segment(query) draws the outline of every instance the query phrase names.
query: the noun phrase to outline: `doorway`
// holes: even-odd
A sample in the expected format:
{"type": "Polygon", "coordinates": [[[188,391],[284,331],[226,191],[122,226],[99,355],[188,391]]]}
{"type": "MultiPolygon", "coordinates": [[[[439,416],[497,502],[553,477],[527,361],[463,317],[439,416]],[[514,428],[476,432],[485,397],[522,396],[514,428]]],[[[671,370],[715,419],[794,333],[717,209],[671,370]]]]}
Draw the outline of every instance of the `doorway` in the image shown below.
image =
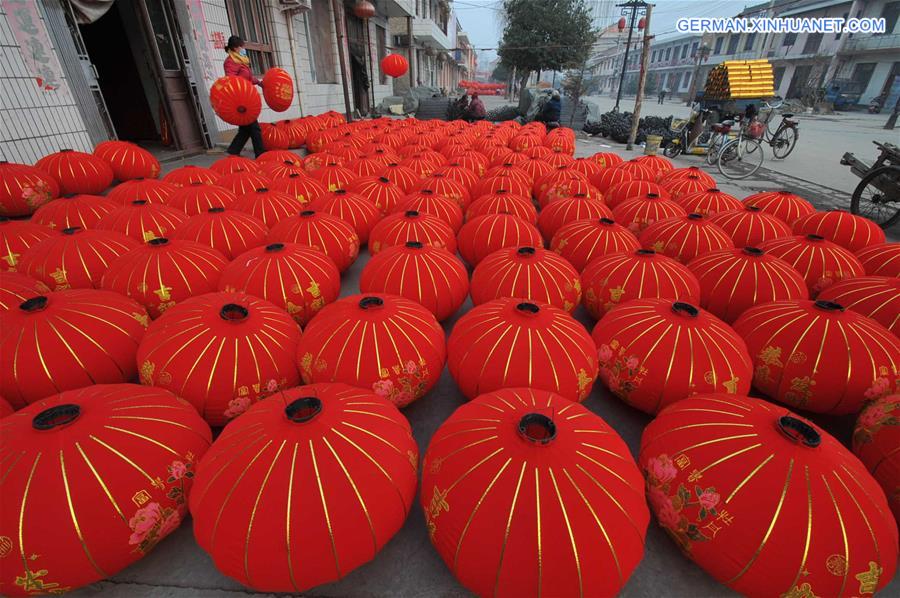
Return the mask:
{"type": "Polygon", "coordinates": [[[351,13],[347,13],[346,21],[352,88],[355,109],[362,115],[369,114],[370,102],[369,97],[371,82],[368,72],[368,67],[366,59],[368,37],[365,33],[366,22],[351,13]]]}

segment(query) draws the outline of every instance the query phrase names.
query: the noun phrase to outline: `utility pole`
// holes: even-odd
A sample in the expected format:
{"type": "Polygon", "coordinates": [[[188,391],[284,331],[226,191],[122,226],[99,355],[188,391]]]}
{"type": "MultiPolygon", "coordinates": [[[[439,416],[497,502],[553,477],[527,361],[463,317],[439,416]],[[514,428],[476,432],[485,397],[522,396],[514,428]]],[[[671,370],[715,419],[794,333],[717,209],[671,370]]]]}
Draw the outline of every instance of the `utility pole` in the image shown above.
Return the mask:
{"type": "Polygon", "coordinates": [[[705,44],[703,44],[701,39],[701,44],[698,48],[696,55],[696,60],[691,82],[688,93],[686,105],[691,106],[695,97],[697,88],[697,80],[701,64],[707,60],[711,51],[710,47],[705,44]]]}
{"type": "Polygon", "coordinates": [[[620,78],[617,92],[616,103],[613,111],[618,112],[621,98],[625,74],[627,67],[630,45],[635,24],[635,20],[639,12],[643,13],[648,5],[644,0],[629,0],[622,4],[615,5],[622,8],[622,17],[619,22],[619,29],[624,28],[624,15],[630,10],[630,22],[628,26],[628,34],[620,78]]]}
{"type": "Polygon", "coordinates": [[[332,0],[332,7],[335,30],[337,35],[338,51],[338,57],[340,64],[340,71],[345,107],[345,114],[347,122],[352,122],[352,114],[349,91],[346,73],[346,59],[344,45],[344,38],[345,40],[343,25],[341,21],[342,10],[338,0],[332,0]]]}
{"type": "Polygon", "coordinates": [[[650,44],[651,40],[650,29],[650,20],[653,5],[649,3],[646,7],[646,14],[644,26],[644,35],[636,99],[635,100],[635,107],[633,112],[631,128],[626,149],[632,150],[637,133],[642,105],[642,98],[646,82],[647,75],[650,44]]]}

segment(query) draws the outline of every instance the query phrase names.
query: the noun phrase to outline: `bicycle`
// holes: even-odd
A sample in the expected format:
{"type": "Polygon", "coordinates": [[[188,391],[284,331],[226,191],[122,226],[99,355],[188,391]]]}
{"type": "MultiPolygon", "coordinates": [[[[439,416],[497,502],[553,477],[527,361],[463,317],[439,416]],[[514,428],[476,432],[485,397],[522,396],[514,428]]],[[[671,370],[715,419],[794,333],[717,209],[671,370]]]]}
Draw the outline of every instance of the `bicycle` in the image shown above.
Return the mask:
{"type": "Polygon", "coordinates": [[[712,125],[712,133],[709,141],[708,150],[706,156],[706,163],[711,166],[717,163],[718,155],[721,148],[727,141],[731,130],[735,123],[733,120],[726,120],[712,125]]]}
{"type": "Polygon", "coordinates": [[[793,150],[796,145],[799,138],[798,122],[793,119],[794,113],[781,113],[782,119],[778,126],[773,133],[771,129],[772,116],[784,103],[783,99],[778,97],[775,104],[771,104],[766,100],[765,107],[768,111],[765,120],[762,121],[765,126],[764,141],[772,148],[774,157],[781,159],[786,158],[793,150]]]}
{"type": "Polygon", "coordinates": [[[709,130],[708,126],[704,125],[704,130],[692,141],[689,140],[692,131],[697,118],[705,123],[709,110],[703,109],[698,109],[693,111],[691,117],[686,120],[675,119],[672,123],[670,129],[676,135],[666,146],[663,150],[663,155],[669,158],[673,158],[681,154],[688,154],[699,153],[694,149],[706,147],[708,142],[709,130]]]}
{"type": "Polygon", "coordinates": [[[747,123],[738,117],[734,120],[741,124],[738,136],[724,144],[719,151],[717,157],[717,165],[719,172],[729,179],[744,179],[754,174],[761,166],[764,160],[764,154],[762,146],[749,130],[752,122],[747,123]]]}

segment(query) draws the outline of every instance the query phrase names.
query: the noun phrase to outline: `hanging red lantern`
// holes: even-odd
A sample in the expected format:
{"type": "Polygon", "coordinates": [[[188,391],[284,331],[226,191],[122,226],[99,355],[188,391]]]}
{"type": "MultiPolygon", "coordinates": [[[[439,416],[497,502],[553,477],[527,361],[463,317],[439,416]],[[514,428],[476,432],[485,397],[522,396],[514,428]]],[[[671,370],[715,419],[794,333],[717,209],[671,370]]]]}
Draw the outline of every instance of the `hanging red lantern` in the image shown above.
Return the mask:
{"type": "Polygon", "coordinates": [[[393,78],[401,77],[408,71],[409,65],[407,59],[401,55],[392,53],[387,55],[382,59],[380,64],[382,72],[393,78]]]}
{"type": "Polygon", "coordinates": [[[597,374],[596,349],[584,327],[563,309],[513,298],[501,298],[475,307],[462,316],[453,327],[448,342],[448,364],[450,372],[464,396],[471,399],[483,393],[506,388],[524,387],[554,392],[571,401],[582,401],[589,395],[597,374]]]}
{"type": "Polygon", "coordinates": [[[715,186],[714,182],[710,183],[705,178],[695,175],[688,175],[668,180],[665,182],[660,181],[659,184],[669,192],[673,200],[679,201],[681,197],[703,192],[710,188],[715,186]]]}
{"type": "Polygon", "coordinates": [[[645,475],[648,501],[659,523],[685,555],[734,592],[748,596],[840,596],[871,595],[893,578],[897,557],[897,534],[882,493],[863,465],[831,435],[784,408],[756,399],[715,394],[697,397],[668,408],[646,427],[641,442],[639,464],[645,475]]]}
{"type": "Polygon", "coordinates": [[[360,242],[358,235],[349,223],[335,216],[313,210],[304,210],[295,216],[282,220],[272,227],[267,239],[267,243],[296,243],[312,247],[320,251],[332,260],[341,272],[347,269],[358,257],[360,242]]]}
{"type": "Polygon", "coordinates": [[[701,289],[700,306],[730,325],[748,308],[768,302],[786,300],[806,300],[809,296],[805,281],[799,272],[787,263],[757,248],[747,246],[742,248],[722,249],[708,252],[690,261],[687,266],[699,281],[701,289]]]}
{"type": "Polygon", "coordinates": [[[309,323],[296,353],[304,383],[341,382],[367,389],[402,408],[425,395],[438,380],[446,358],[444,331],[431,312],[413,301],[394,295],[368,293],[343,298],[327,306],[309,323]],[[359,349],[355,351],[344,351],[347,345],[359,349]]]}
{"type": "Polygon", "coordinates": [[[418,450],[405,417],[392,405],[367,391],[340,384],[317,384],[295,388],[252,406],[246,414],[225,429],[201,461],[190,503],[195,538],[221,572],[255,591],[304,593],[319,585],[336,581],[376,556],[379,551],[403,525],[416,495],[418,450]],[[264,477],[245,474],[257,461],[271,464],[264,477]],[[254,430],[264,428],[270,441],[257,447],[254,430]]]}
{"type": "Polygon", "coordinates": [[[243,172],[257,172],[260,168],[254,160],[242,156],[229,154],[224,157],[216,160],[209,168],[221,175],[233,174],[243,172]]]}
{"type": "Polygon", "coordinates": [[[217,185],[209,185],[200,182],[196,182],[181,188],[168,199],[167,206],[180,210],[190,216],[201,214],[212,208],[230,208],[237,198],[233,192],[217,185]]]}
{"type": "Polygon", "coordinates": [[[783,190],[758,193],[744,198],[743,204],[758,207],[764,212],[774,215],[790,225],[795,220],[805,215],[816,212],[815,208],[810,202],[795,194],[783,190]]]}
{"type": "Polygon", "coordinates": [[[745,207],[740,200],[733,196],[723,192],[716,188],[710,188],[703,191],[682,195],[677,200],[680,205],[689,213],[696,213],[706,216],[711,216],[717,213],[727,211],[741,209],[745,207]]]}
{"type": "Polygon", "coordinates": [[[652,224],[658,221],[676,217],[682,217],[687,215],[686,210],[673,200],[665,199],[654,193],[647,194],[630,198],[619,203],[613,211],[614,219],[634,233],[638,234],[652,224]]]}
{"type": "Polygon", "coordinates": [[[288,160],[281,162],[271,161],[261,162],[260,171],[271,180],[275,180],[281,178],[286,178],[292,174],[305,175],[306,173],[305,169],[301,166],[296,165],[293,161],[288,160]]]}
{"type": "Polygon", "coordinates": [[[26,221],[12,221],[0,215],[0,271],[14,271],[18,269],[20,258],[29,247],[49,238],[59,236],[59,232],[47,227],[26,221]]]}
{"type": "Polygon", "coordinates": [[[455,314],[465,301],[469,291],[468,273],[461,261],[447,250],[429,246],[417,241],[410,241],[404,244],[387,248],[371,258],[362,271],[359,284],[361,293],[390,293],[414,301],[429,310],[441,322],[455,314]]]}
{"type": "Polygon", "coordinates": [[[635,159],[625,161],[615,167],[628,171],[632,176],[634,180],[640,180],[653,182],[656,181],[656,172],[651,168],[642,164],[635,159]]]}
{"type": "Polygon", "coordinates": [[[790,227],[780,219],[770,214],[763,212],[759,207],[743,205],[738,209],[719,212],[710,218],[711,222],[722,228],[732,239],[736,247],[756,247],[769,240],[793,235],[790,227]]]}
{"type": "Polygon", "coordinates": [[[825,212],[816,212],[801,216],[792,222],[793,232],[798,235],[807,234],[814,234],[819,235],[853,252],[874,244],[884,243],[886,240],[884,231],[874,222],[864,217],[855,215],[843,210],[832,210],[825,212]]]}
{"type": "Polygon", "coordinates": [[[753,365],[745,344],[731,328],[710,313],[686,302],[649,298],[633,300],[610,310],[594,328],[592,336],[598,349],[600,378],[611,392],[630,405],[652,415],[669,405],[697,394],[712,393],[746,394],[750,389],[753,372],[753,365]]]}
{"type": "Polygon", "coordinates": [[[634,180],[634,178],[630,172],[619,168],[609,167],[605,167],[599,172],[589,177],[589,182],[603,194],[605,199],[608,191],[615,186],[621,183],[634,180]]]}
{"type": "Polygon", "coordinates": [[[450,226],[454,233],[458,232],[463,222],[463,214],[459,205],[451,199],[436,194],[429,189],[423,189],[407,196],[399,202],[392,212],[399,212],[414,211],[435,216],[450,226]]]}
{"type": "Polygon", "coordinates": [[[165,205],[149,203],[145,200],[135,200],[129,205],[119,207],[102,217],[96,224],[94,228],[98,230],[106,230],[121,233],[141,243],[149,241],[156,238],[163,237],[188,220],[187,216],[181,211],[165,205]]]}
{"type": "Polygon", "coordinates": [[[105,160],[112,169],[115,180],[122,181],[137,179],[154,179],[158,177],[160,172],[160,163],[150,152],[133,143],[125,141],[111,140],[99,143],[95,148],[93,154],[105,160]]]}
{"type": "Polygon", "coordinates": [[[108,163],[101,158],[94,155],[68,149],[64,149],[46,156],[37,161],[35,166],[53,177],[59,185],[59,191],[62,195],[77,194],[90,194],[97,195],[109,188],[113,180],[113,172],[108,163]]]}
{"type": "Polygon", "coordinates": [[[487,214],[468,221],[460,230],[458,237],[459,251],[464,260],[472,266],[476,266],[483,259],[493,252],[506,247],[531,246],[542,247],[542,241],[540,233],[534,225],[516,216],[509,214],[487,214]]]}
{"type": "Polygon", "coordinates": [[[309,176],[297,174],[291,174],[286,178],[274,180],[269,188],[275,191],[284,193],[292,196],[304,205],[308,204],[325,195],[328,190],[323,184],[309,176]]]}
{"type": "Polygon", "coordinates": [[[619,204],[629,199],[636,197],[643,197],[648,194],[652,193],[663,199],[671,200],[672,198],[668,191],[664,188],[656,183],[644,180],[628,180],[617,184],[607,189],[604,193],[603,197],[609,207],[614,208],[619,204]]]}
{"type": "Polygon", "coordinates": [[[262,108],[262,102],[259,94],[252,83],[245,78],[234,76],[226,76],[218,79],[212,85],[209,95],[212,107],[216,114],[226,123],[236,126],[247,126],[258,120],[262,108]]]}
{"type": "Polygon", "coordinates": [[[509,193],[504,189],[500,189],[496,192],[478,197],[468,208],[466,212],[466,221],[471,220],[480,216],[491,214],[510,214],[518,217],[532,224],[537,224],[537,212],[530,198],[509,193]]]}
{"type": "Polygon", "coordinates": [[[551,240],[550,248],[561,255],[575,267],[579,272],[584,270],[585,266],[592,260],[600,256],[621,251],[632,251],[640,248],[637,238],[626,228],[616,223],[610,218],[603,217],[598,219],[582,220],[573,221],[559,228],[551,240]]]}
{"type": "Polygon", "coordinates": [[[848,250],[817,235],[803,235],[778,238],[763,243],[760,248],[788,263],[803,275],[812,298],[816,297],[818,293],[834,283],[844,279],[862,276],[866,273],[858,259],[848,250]]]}
{"type": "Polygon", "coordinates": [[[398,204],[405,196],[405,192],[396,184],[386,177],[382,176],[372,176],[368,177],[357,178],[350,186],[348,190],[365,198],[370,202],[383,214],[391,213],[398,204]]]}
{"type": "Polygon", "coordinates": [[[361,244],[367,243],[371,230],[383,216],[379,209],[367,199],[355,193],[348,192],[343,189],[338,189],[316,200],[311,206],[315,210],[333,215],[351,224],[359,238],[361,244]]]}
{"type": "Polygon", "coordinates": [[[900,484],[900,451],[895,450],[900,444],[900,394],[893,394],[871,402],[859,414],[853,434],[853,450],[885,492],[890,507],[896,520],[900,520],[900,493],[896,492],[900,484]]]}
{"type": "MultiPolygon", "coordinates": [[[[286,150],[269,150],[259,155],[256,159],[257,164],[261,167],[263,163],[268,162],[280,162],[278,163],[291,162],[297,166],[305,166],[305,161],[301,156],[292,151],[286,150]]],[[[311,156],[307,159],[310,160],[315,156],[311,156]]]]}
{"type": "Polygon", "coordinates": [[[581,283],[579,273],[563,258],[557,254],[539,247],[521,246],[503,248],[488,255],[476,266],[472,275],[471,289],[472,301],[476,306],[498,298],[518,298],[541,304],[548,304],[572,312],[579,305],[581,298],[581,283]]]}
{"type": "Polygon", "coordinates": [[[122,183],[111,189],[106,198],[118,204],[127,205],[136,200],[142,200],[152,204],[165,204],[171,195],[178,191],[179,187],[156,179],[133,179],[122,183]]]}
{"type": "Polygon", "coordinates": [[[607,218],[613,218],[612,211],[599,199],[588,197],[582,193],[572,197],[563,198],[549,204],[542,209],[537,219],[537,225],[545,241],[549,243],[557,231],[564,225],[577,220],[607,218]]]}
{"type": "Polygon", "coordinates": [[[670,159],[657,155],[644,155],[634,158],[635,162],[649,169],[654,172],[655,176],[654,180],[656,180],[675,169],[674,165],[670,159]]]}
{"type": "Polygon", "coordinates": [[[900,279],[893,277],[864,276],[862,277],[843,280],[832,285],[821,292],[818,296],[820,300],[833,302],[872,319],[880,323],[900,338],[900,279]]]}
{"type": "Polygon", "coordinates": [[[619,32],[622,32],[626,27],[626,21],[625,17],[620,17],[620,18],[617,23],[617,28],[619,32]]]}
{"type": "Polygon", "coordinates": [[[161,540],[178,528],[187,511],[187,499],[192,487],[195,462],[210,445],[210,430],[191,408],[170,393],[129,384],[96,385],[51,396],[3,420],[0,432],[4,446],[14,447],[17,455],[0,482],[5,504],[0,516],[7,551],[11,546],[9,537],[15,538],[16,554],[0,561],[0,572],[6,596],[29,596],[73,590],[110,577],[146,555],[161,540]]]}
{"type": "Polygon", "coordinates": [[[211,426],[220,427],[247,410],[251,403],[299,383],[299,375],[294,362],[294,356],[301,333],[299,327],[284,310],[267,301],[242,293],[213,292],[188,299],[168,309],[164,316],[152,322],[138,349],[136,359],[142,384],[168,389],[191,403],[211,426]],[[207,349],[215,345],[215,352],[207,349]]]}
{"type": "Polygon", "coordinates": [[[60,195],[59,185],[51,175],[36,167],[0,161],[0,180],[4,181],[0,189],[0,216],[8,217],[27,216],[46,203],[60,195]]]}
{"type": "Polygon", "coordinates": [[[95,228],[97,224],[102,218],[120,207],[117,203],[101,196],[85,195],[69,195],[51,201],[38,208],[31,219],[32,222],[57,230],[62,230],[70,227],[95,228]]]}
{"type": "Polygon", "coordinates": [[[435,216],[415,211],[394,212],[384,218],[372,229],[368,246],[369,253],[373,256],[382,250],[397,245],[402,245],[409,241],[418,241],[426,245],[448,250],[452,253],[456,253],[457,241],[453,231],[447,223],[435,216]]]}
{"type": "Polygon", "coordinates": [[[15,309],[24,301],[38,295],[46,294],[50,292],[50,288],[40,281],[21,273],[0,270],[0,311],[15,309]]]}
{"type": "Polygon", "coordinates": [[[0,312],[0,353],[11,357],[0,361],[0,394],[17,409],[41,399],[63,391],[98,384],[128,382],[137,375],[135,353],[147,327],[147,314],[137,302],[115,293],[90,289],[83,289],[31,297],[13,309],[0,312]]]}
{"type": "Polygon", "coordinates": [[[639,236],[640,243],[644,248],[651,249],[674,258],[685,264],[697,257],[718,249],[734,248],[734,243],[725,231],[700,214],[691,213],[686,216],[671,218],[654,223],[646,228],[639,236]]]}
{"type": "Polygon", "coordinates": [[[900,243],[881,243],[868,246],[855,252],[855,256],[857,257],[864,269],[866,274],[872,276],[887,276],[900,277],[900,243]]]}
{"type": "Polygon", "coordinates": [[[292,195],[275,191],[263,187],[242,195],[230,206],[231,210],[242,212],[260,220],[269,228],[273,226],[283,219],[290,217],[303,209],[303,204],[292,195]]]}
{"type": "Polygon", "coordinates": [[[208,168],[191,165],[186,165],[175,169],[166,174],[163,178],[165,182],[183,187],[198,183],[210,185],[216,185],[221,177],[218,173],[208,168]]]}
{"type": "Polygon", "coordinates": [[[532,595],[575,596],[617,596],[642,558],[649,512],[641,492],[641,477],[625,443],[609,425],[590,411],[555,394],[541,390],[518,388],[487,393],[460,407],[435,433],[423,461],[421,504],[432,543],[458,581],[477,596],[519,597],[532,595]],[[473,463],[484,464],[486,475],[467,475],[473,463]],[[490,421],[474,431],[472,421],[490,421]],[[551,464],[565,464],[555,469],[551,464]]]}
{"type": "Polygon", "coordinates": [[[213,207],[205,212],[191,217],[174,231],[172,238],[199,242],[220,251],[229,261],[247,250],[264,244],[269,231],[265,224],[259,219],[240,211],[218,207],[213,207]]]}
{"type": "Polygon", "coordinates": [[[277,112],[284,112],[290,107],[293,101],[294,93],[294,84],[290,75],[283,69],[274,67],[267,70],[262,79],[263,96],[268,107],[277,112]]]}
{"type": "Polygon", "coordinates": [[[274,243],[248,250],[232,261],[224,270],[218,284],[220,290],[231,292],[242,292],[264,299],[285,310],[298,324],[305,326],[314,315],[326,305],[336,300],[340,292],[340,273],[333,261],[317,249],[293,243],[274,243]]]}
{"type": "Polygon", "coordinates": [[[54,291],[59,291],[72,288],[97,288],[104,273],[113,260],[133,248],[139,246],[138,242],[120,233],[101,230],[85,230],[77,227],[63,229],[61,235],[49,238],[30,247],[22,256],[18,269],[30,276],[43,282],[54,291]]]}
{"type": "Polygon", "coordinates": [[[157,318],[166,310],[186,299],[216,290],[219,278],[228,261],[221,252],[200,243],[184,240],[171,240],[161,236],[126,252],[111,262],[100,282],[100,288],[119,293],[136,301],[144,307],[151,318],[157,318]]]}
{"type": "Polygon", "coordinates": [[[463,210],[467,209],[473,198],[470,194],[468,188],[463,184],[443,173],[436,170],[429,178],[422,181],[416,191],[430,191],[436,195],[446,197],[452,200],[463,210]]]}

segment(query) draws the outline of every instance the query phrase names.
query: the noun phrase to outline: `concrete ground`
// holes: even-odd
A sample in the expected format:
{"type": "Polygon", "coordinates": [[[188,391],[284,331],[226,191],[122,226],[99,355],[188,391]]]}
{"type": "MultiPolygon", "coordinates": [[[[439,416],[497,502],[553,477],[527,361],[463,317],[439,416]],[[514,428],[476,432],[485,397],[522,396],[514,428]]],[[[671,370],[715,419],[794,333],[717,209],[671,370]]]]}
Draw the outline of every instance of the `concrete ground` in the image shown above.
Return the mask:
{"type": "MultiPolygon", "coordinates": [[[[430,597],[447,598],[469,596],[468,592],[458,584],[429,542],[422,511],[416,503],[404,526],[375,559],[338,582],[313,589],[306,596],[336,597],[340,596],[405,598],[430,597]]],[[[72,594],[78,598],[97,596],[104,598],[215,598],[255,594],[216,571],[210,558],[195,544],[189,520],[146,557],[109,580],[95,584],[72,594]]],[[[713,579],[683,555],[655,522],[651,521],[647,532],[645,556],[620,595],[627,597],[723,597],[737,595],[713,579]]],[[[829,157],[827,165],[816,157],[822,148],[804,150],[799,146],[784,165],[787,174],[773,171],[762,174],[760,178],[739,183],[723,182],[719,185],[724,191],[743,197],[758,190],[786,186],[804,190],[803,194],[820,208],[832,207],[841,195],[813,181],[822,180],[827,172],[841,169],[829,157]]],[[[464,401],[446,368],[437,385],[428,395],[404,409],[422,454],[434,432],[464,401]]],[[[598,383],[584,405],[609,423],[623,438],[636,456],[641,434],[650,417],[626,405],[611,395],[598,383]]],[[[815,138],[828,139],[830,127],[845,129],[848,124],[811,120],[801,120],[802,131],[810,130],[808,137],[800,137],[804,147],[815,138]]],[[[849,445],[852,418],[812,417],[816,422],[849,445]]],[[[600,151],[614,151],[627,159],[634,156],[617,144],[607,148],[607,140],[579,139],[576,155],[583,156],[600,151]]],[[[355,264],[343,274],[342,296],[357,294],[360,272],[369,259],[364,250],[355,264]]],[[[205,155],[165,165],[166,171],[185,164],[208,165],[222,155],[205,155]]],[[[896,577],[881,596],[900,596],[900,582],[896,577]]],[[[699,157],[681,157],[675,161],[681,166],[705,163],[699,157]]],[[[594,323],[580,307],[575,316],[590,329],[594,323]]],[[[503,103],[502,98],[486,98],[489,107],[503,103]]],[[[455,319],[443,323],[448,335],[455,319]]],[[[853,137],[843,131],[838,138],[842,140],[853,137]]],[[[458,316],[472,307],[468,300],[458,316]]],[[[674,112],[677,106],[667,103],[666,108],[674,112]]],[[[869,133],[859,133],[861,139],[869,133]]]]}

